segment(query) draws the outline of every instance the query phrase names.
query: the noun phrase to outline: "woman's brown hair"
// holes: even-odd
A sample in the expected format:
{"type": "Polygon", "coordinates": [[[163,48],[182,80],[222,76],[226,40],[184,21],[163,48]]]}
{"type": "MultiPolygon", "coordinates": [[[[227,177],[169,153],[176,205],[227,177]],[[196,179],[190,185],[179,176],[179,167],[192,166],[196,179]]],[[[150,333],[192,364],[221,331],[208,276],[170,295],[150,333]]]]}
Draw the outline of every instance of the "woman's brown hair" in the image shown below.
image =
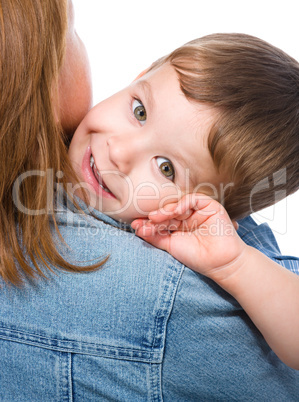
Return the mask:
{"type": "Polygon", "coordinates": [[[190,42],[154,63],[150,69],[159,67],[162,63],[170,63],[176,70],[182,91],[190,101],[210,104],[215,110],[216,120],[209,137],[209,149],[216,166],[228,179],[226,184],[230,183],[220,201],[224,204],[231,218],[237,219],[268,206],[296,191],[299,186],[299,63],[279,49],[258,38],[243,34],[213,34],[190,42]]]}
{"type": "Polygon", "coordinates": [[[25,276],[34,278],[45,274],[39,267],[38,262],[49,268],[49,263],[67,270],[76,271],[94,269],[78,267],[64,260],[58,253],[54,243],[51,231],[56,224],[54,212],[54,182],[50,191],[46,173],[50,170],[55,179],[57,172],[64,172],[61,182],[66,188],[66,178],[73,175],[68,158],[61,128],[57,122],[53,105],[57,98],[58,73],[63,61],[67,28],[67,0],[0,0],[0,148],[1,152],[0,169],[0,276],[9,283],[17,285],[21,284],[25,276]],[[21,174],[36,171],[23,180],[18,189],[18,202],[30,211],[45,211],[45,213],[24,213],[14,200],[13,188],[21,174]],[[29,264],[29,259],[33,264],[29,264]]]}

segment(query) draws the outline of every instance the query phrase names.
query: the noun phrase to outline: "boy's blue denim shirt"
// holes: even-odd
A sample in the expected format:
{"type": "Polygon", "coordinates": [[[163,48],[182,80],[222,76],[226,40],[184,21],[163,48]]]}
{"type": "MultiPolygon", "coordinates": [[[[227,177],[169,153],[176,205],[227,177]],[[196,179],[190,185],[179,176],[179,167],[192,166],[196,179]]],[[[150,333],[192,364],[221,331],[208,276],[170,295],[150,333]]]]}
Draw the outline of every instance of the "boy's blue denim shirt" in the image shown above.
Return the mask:
{"type": "MultiPolygon", "coordinates": [[[[0,291],[0,401],[9,401],[188,401],[299,401],[299,372],[285,366],[270,349],[259,332],[236,301],[210,280],[188,269],[165,252],[154,248],[131,233],[119,228],[119,224],[99,212],[96,218],[77,213],[73,205],[62,208],[57,214],[60,231],[68,247],[57,237],[57,241],[65,257],[76,263],[91,264],[109,255],[107,263],[95,272],[81,274],[69,273],[53,268],[53,273],[45,271],[49,279],[41,279],[35,283],[26,282],[24,288],[16,288],[2,283],[0,291]]],[[[298,273],[298,259],[281,256],[270,229],[266,225],[257,226],[250,217],[240,222],[239,232],[245,241],[298,273]]]]}

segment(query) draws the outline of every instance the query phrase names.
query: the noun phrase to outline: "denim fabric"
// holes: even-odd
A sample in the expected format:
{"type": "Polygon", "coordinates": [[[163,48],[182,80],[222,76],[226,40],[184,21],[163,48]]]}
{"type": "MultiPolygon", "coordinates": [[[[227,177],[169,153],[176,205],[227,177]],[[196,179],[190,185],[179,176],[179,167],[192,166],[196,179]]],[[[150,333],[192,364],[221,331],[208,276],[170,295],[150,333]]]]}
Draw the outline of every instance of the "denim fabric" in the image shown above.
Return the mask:
{"type": "Polygon", "coordinates": [[[299,274],[299,258],[291,256],[281,255],[279,247],[274,236],[267,223],[264,223],[258,226],[253,219],[249,216],[239,221],[239,226],[238,233],[241,238],[248,244],[254,247],[278,263],[294,273],[299,274]]]}
{"type": "MultiPolygon", "coordinates": [[[[21,289],[1,284],[0,297],[0,401],[181,401],[299,401],[299,372],[286,367],[269,348],[237,302],[211,281],[189,270],[166,253],[152,247],[131,233],[119,228],[119,224],[98,212],[97,217],[103,221],[90,216],[83,217],[70,207],[59,212],[58,217],[60,231],[69,247],[61,246],[61,252],[74,262],[92,263],[110,254],[108,262],[96,272],[81,274],[67,273],[53,268],[53,274],[46,271],[48,278],[34,283],[29,282],[21,289]]],[[[247,234],[259,229],[248,220],[247,234]]]]}

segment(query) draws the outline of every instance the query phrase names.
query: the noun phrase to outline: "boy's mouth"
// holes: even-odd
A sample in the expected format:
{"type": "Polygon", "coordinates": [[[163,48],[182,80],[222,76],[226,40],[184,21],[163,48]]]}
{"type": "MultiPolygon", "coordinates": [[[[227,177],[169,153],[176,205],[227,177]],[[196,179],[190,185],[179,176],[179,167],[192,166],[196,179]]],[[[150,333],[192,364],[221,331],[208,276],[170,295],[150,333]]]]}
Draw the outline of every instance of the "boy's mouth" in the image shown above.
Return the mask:
{"type": "Polygon", "coordinates": [[[112,194],[112,193],[108,187],[106,185],[99,171],[98,170],[93,157],[91,153],[90,160],[90,166],[95,178],[99,184],[100,187],[106,192],[112,194]]]}

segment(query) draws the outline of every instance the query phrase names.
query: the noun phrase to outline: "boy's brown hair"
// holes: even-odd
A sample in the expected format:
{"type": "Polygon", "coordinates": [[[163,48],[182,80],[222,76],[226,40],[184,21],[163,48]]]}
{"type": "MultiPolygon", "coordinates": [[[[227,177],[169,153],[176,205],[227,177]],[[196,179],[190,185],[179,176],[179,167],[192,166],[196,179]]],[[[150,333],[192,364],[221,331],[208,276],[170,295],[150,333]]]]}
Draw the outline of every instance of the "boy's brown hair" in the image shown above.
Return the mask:
{"type": "Polygon", "coordinates": [[[222,201],[232,219],[238,219],[253,212],[269,206],[297,190],[299,186],[299,63],[279,49],[260,39],[243,34],[214,34],[191,41],[153,64],[150,69],[156,68],[165,63],[170,63],[177,72],[182,91],[190,102],[208,103],[215,109],[217,117],[209,136],[209,149],[217,169],[225,174],[232,185],[227,187],[222,201]]]}

